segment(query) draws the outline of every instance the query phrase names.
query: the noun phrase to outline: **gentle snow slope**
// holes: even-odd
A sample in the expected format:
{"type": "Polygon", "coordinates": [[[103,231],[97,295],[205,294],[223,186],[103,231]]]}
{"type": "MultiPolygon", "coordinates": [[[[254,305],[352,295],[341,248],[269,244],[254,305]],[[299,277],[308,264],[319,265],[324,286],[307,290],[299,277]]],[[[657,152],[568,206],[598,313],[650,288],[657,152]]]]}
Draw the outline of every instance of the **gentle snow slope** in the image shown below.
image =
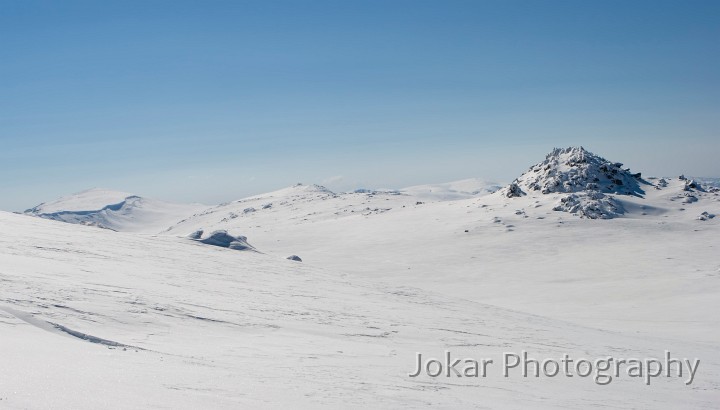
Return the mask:
{"type": "MultiPolygon", "coordinates": [[[[425,406],[441,408],[575,408],[632,406],[636,408],[714,408],[720,398],[716,381],[720,375],[717,344],[665,340],[633,332],[612,332],[497,307],[485,303],[482,279],[472,279],[477,296],[471,300],[403,285],[372,281],[259,253],[234,251],[170,236],[155,237],[109,231],[0,212],[0,348],[6,377],[0,377],[2,408],[128,408],[362,408],[414,408],[425,406]],[[407,373],[414,370],[415,351],[438,357],[447,349],[460,357],[496,358],[503,352],[527,350],[540,357],[560,358],[563,353],[592,358],[606,356],[631,357],[660,356],[665,348],[682,357],[700,357],[703,361],[694,385],[687,387],[679,379],[657,379],[648,387],[640,379],[618,378],[607,386],[598,386],[590,378],[523,379],[519,374],[504,379],[497,370],[487,378],[408,378],[407,373]]],[[[463,280],[452,264],[436,274],[463,280]]],[[[385,270],[387,278],[400,273],[398,267],[385,270]]]]}
{"type": "Polygon", "coordinates": [[[720,232],[720,217],[700,221],[701,214],[720,215],[720,197],[717,192],[685,191],[687,180],[647,180],[656,185],[646,185],[645,197],[622,195],[615,197],[627,212],[620,218],[608,220],[582,219],[568,213],[552,210],[566,193],[533,193],[517,198],[506,198],[500,192],[474,199],[418,204],[416,197],[386,193],[336,195],[316,188],[301,186],[216,207],[172,227],[167,234],[182,236],[202,228],[208,232],[222,228],[246,236],[256,249],[279,256],[299,255],[304,261],[350,273],[363,278],[381,278],[399,285],[407,284],[519,310],[547,315],[580,324],[621,331],[640,331],[652,336],[674,337],[680,340],[710,342],[720,339],[720,317],[701,313],[720,310],[720,264],[716,240],[720,232]]]}

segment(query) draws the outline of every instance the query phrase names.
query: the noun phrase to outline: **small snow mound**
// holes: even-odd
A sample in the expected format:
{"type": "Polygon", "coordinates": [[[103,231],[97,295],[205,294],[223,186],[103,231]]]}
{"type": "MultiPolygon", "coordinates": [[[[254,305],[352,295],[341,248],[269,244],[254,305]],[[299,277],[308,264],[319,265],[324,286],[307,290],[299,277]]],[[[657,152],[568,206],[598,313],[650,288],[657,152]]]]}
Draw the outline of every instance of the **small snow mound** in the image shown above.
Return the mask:
{"type": "Polygon", "coordinates": [[[712,219],[717,215],[709,213],[706,211],[704,212],[702,212],[700,216],[696,219],[703,221],[706,221],[712,219]]]}
{"type": "Polygon", "coordinates": [[[321,185],[315,184],[305,185],[301,183],[298,183],[291,187],[294,191],[309,192],[328,193],[332,194],[333,192],[327,188],[321,185]]]}
{"type": "Polygon", "coordinates": [[[625,212],[623,206],[619,201],[612,197],[599,192],[589,192],[587,193],[573,193],[561,198],[559,202],[553,209],[555,211],[561,211],[576,214],[581,217],[592,219],[610,219],[621,215],[625,212]]]}
{"type": "Polygon", "coordinates": [[[292,255],[286,258],[286,259],[299,262],[302,262],[302,260],[299,256],[295,255],[292,255]]]}
{"type": "Polygon", "coordinates": [[[202,243],[215,246],[238,250],[248,250],[255,251],[255,248],[247,243],[247,237],[243,236],[232,236],[225,230],[218,230],[213,232],[206,238],[202,239],[202,229],[192,234],[195,235],[200,234],[200,238],[192,238],[195,240],[202,243]]]}

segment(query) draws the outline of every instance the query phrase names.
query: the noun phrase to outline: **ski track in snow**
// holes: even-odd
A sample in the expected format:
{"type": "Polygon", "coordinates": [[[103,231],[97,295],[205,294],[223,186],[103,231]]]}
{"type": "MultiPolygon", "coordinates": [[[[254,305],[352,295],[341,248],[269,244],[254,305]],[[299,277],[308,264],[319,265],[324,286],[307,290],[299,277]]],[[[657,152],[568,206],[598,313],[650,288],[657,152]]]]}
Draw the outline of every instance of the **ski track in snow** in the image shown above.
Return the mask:
{"type": "Polygon", "coordinates": [[[6,307],[0,307],[0,310],[4,311],[31,325],[43,330],[51,332],[58,332],[63,333],[75,338],[85,341],[111,347],[129,348],[143,350],[138,347],[127,345],[98,337],[73,330],[59,324],[35,319],[33,315],[10,308],[6,307]]]}

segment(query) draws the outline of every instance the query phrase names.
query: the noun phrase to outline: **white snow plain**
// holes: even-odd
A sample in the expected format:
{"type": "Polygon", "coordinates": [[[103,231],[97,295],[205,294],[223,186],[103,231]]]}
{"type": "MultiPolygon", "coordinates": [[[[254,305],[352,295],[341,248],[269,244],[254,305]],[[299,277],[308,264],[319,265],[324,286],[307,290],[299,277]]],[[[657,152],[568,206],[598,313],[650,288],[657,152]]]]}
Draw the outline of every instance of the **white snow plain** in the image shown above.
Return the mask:
{"type": "Polygon", "coordinates": [[[720,261],[718,250],[720,199],[717,191],[688,188],[687,178],[647,179],[639,196],[607,194],[622,205],[624,213],[612,219],[591,219],[553,210],[566,192],[530,193],[510,199],[494,185],[458,189],[468,182],[386,191],[336,194],[316,185],[301,185],[189,213],[150,234],[116,224],[116,231],[0,212],[0,354],[6,375],[0,377],[0,407],[13,409],[170,408],[591,408],[717,408],[720,398],[720,261]],[[585,357],[662,358],[665,350],[680,358],[698,358],[701,362],[691,386],[684,379],[657,377],[649,384],[622,374],[604,387],[588,377],[524,377],[516,372],[505,379],[498,366],[484,378],[408,376],[415,369],[416,353],[441,358],[449,350],[455,358],[493,358],[499,367],[502,353],[526,351],[536,358],[585,357]],[[243,235],[258,253],[207,245],[187,237],[198,230],[243,235]],[[304,262],[284,259],[297,254],[304,262]]]}

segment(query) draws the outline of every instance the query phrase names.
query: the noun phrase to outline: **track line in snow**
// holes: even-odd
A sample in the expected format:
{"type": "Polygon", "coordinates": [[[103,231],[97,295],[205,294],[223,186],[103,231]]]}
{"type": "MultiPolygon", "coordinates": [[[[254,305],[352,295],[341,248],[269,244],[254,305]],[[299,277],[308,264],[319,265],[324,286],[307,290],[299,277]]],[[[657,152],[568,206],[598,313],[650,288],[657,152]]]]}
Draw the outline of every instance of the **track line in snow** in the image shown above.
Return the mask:
{"type": "Polygon", "coordinates": [[[129,345],[98,337],[70,329],[62,325],[37,319],[30,313],[20,311],[7,307],[0,307],[0,310],[4,311],[29,324],[43,330],[55,333],[66,335],[92,343],[104,345],[110,347],[128,348],[138,350],[146,350],[136,346],[129,345]]]}

